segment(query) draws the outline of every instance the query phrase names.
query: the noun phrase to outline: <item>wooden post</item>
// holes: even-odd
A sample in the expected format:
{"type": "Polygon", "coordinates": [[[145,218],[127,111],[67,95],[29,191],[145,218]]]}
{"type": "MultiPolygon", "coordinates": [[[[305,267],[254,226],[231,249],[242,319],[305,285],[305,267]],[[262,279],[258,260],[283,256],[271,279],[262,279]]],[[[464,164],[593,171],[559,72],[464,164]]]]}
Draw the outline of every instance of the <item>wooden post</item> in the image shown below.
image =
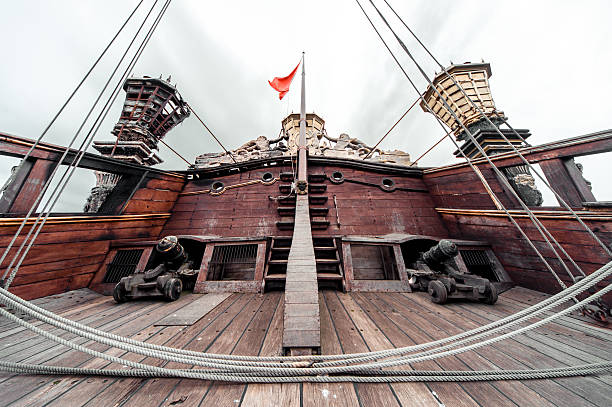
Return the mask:
{"type": "Polygon", "coordinates": [[[581,173],[574,162],[573,158],[565,159],[555,158],[557,159],[546,160],[538,162],[546,178],[553,189],[572,207],[582,207],[582,202],[587,201],[595,201],[594,197],[587,185],[581,173]]]}
{"type": "Polygon", "coordinates": [[[8,194],[3,197],[0,208],[3,209],[8,206],[6,212],[10,213],[23,214],[27,213],[35,202],[54,169],[58,162],[42,159],[27,160],[15,176],[13,180],[6,190],[8,194]]]}

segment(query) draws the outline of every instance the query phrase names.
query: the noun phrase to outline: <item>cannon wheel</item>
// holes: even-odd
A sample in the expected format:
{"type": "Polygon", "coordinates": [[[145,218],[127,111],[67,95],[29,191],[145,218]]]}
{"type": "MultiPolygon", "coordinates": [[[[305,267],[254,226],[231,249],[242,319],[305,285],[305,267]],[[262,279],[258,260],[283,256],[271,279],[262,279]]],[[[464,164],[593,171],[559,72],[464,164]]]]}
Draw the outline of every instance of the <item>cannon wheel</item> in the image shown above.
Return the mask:
{"type": "Polygon", "coordinates": [[[122,303],[126,301],[127,299],[127,295],[126,297],[127,292],[123,283],[124,282],[120,282],[115,285],[115,286],[113,290],[113,296],[114,300],[118,303],[122,303]]]}
{"type": "Polygon", "coordinates": [[[491,305],[495,304],[498,298],[498,293],[496,288],[493,284],[489,282],[487,285],[485,292],[485,297],[482,301],[487,304],[491,305]]]}
{"type": "Polygon", "coordinates": [[[182,291],[182,283],[180,279],[176,278],[170,278],[164,286],[164,295],[166,299],[170,301],[174,301],[179,298],[182,291]]]}
{"type": "Polygon", "coordinates": [[[442,282],[435,280],[431,280],[428,286],[428,292],[431,297],[431,301],[438,304],[442,304],[446,303],[448,297],[446,287],[442,282]]]}

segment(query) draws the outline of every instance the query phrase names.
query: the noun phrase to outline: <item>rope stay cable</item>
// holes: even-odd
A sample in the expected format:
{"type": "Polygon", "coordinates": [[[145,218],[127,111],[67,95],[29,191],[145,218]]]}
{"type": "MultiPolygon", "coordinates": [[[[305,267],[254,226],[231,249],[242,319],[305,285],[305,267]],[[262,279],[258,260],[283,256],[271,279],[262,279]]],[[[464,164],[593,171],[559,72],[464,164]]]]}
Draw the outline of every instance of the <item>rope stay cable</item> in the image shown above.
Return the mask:
{"type": "MultiPolygon", "coordinates": [[[[512,187],[504,175],[491,160],[482,147],[476,140],[473,135],[450,107],[419,64],[404,43],[390,25],[387,20],[372,0],[369,0],[381,19],[406,53],[415,65],[418,70],[438,97],[447,110],[464,131],[474,145],[487,161],[502,183],[512,194],[517,200],[525,212],[529,217],[548,246],[557,258],[572,280],[575,281],[575,279],[567,266],[547,236],[552,236],[548,231],[544,232],[545,228],[512,187]]],[[[567,287],[557,275],[553,272],[558,282],[563,289],[567,287]]],[[[420,93],[412,81],[411,82],[417,93],[420,93]]],[[[423,98],[423,105],[427,104],[423,98]]]]}
{"type": "Polygon", "coordinates": [[[159,139],[160,142],[169,149],[176,155],[180,158],[186,163],[187,163],[189,167],[192,164],[179,153],[173,148],[161,139],[159,139]]]}
{"type": "Polygon", "coordinates": [[[233,155],[229,152],[215,135],[209,128],[196,112],[191,105],[191,104],[187,103],[187,104],[198,120],[205,128],[209,133],[222,148],[226,154],[227,156],[228,154],[233,161],[233,162],[237,164],[237,162],[233,155]]]}
{"type": "Polygon", "coordinates": [[[431,151],[443,141],[452,131],[447,131],[440,139],[413,162],[409,165],[411,166],[415,166],[418,161],[431,151]]]}
{"type": "MultiPolygon", "coordinates": [[[[12,282],[15,275],[49,216],[51,211],[57,202],[66,185],[73,175],[75,170],[84,156],[86,150],[89,146],[109,111],[112,104],[120,92],[121,86],[140,56],[171,1],[172,0],[166,0],[166,2],[160,11],[131,61],[118,82],[113,93],[109,97],[105,105],[92,126],[86,137],[81,144],[75,158],[71,164],[64,172],[60,181],[53,191],[45,206],[28,233],[19,250],[14,257],[9,267],[5,272],[5,276],[23,248],[29,237],[35,229],[39,222],[40,223],[28,245],[24,253],[4,283],[4,287],[8,288],[12,282]],[[47,206],[52,200],[51,206],[46,210],[47,206]]],[[[102,95],[106,87],[114,75],[119,66],[119,63],[96,101],[97,102],[102,95]]],[[[156,1],[140,28],[144,25],[150,13],[156,5],[158,0],[156,1]]],[[[87,117],[81,125],[80,130],[84,125],[87,119],[87,117]]],[[[64,153],[64,158],[69,150],[69,146],[64,153]]],[[[132,43],[126,50],[125,56],[132,43]]],[[[90,111],[91,114],[95,106],[90,111]]],[[[59,164],[55,169],[59,168],[59,164]]],[[[63,157],[60,161],[62,163],[63,157]]],[[[138,36],[136,35],[133,40],[138,36]]]]}
{"type": "Polygon", "coordinates": [[[421,98],[422,97],[418,97],[410,106],[404,113],[393,125],[382,137],[371,150],[363,159],[364,160],[365,160],[371,156],[374,152],[378,146],[387,136],[400,122],[411,110],[421,98]]]}
{"type": "MultiPolygon", "coordinates": [[[[536,253],[539,258],[545,265],[555,278],[558,283],[563,289],[567,288],[557,274],[526,234],[514,218],[497,197],[480,171],[476,169],[472,161],[459,147],[457,143],[449,133],[448,137],[455,145],[472,170],[475,172],[487,191],[489,191],[493,201],[496,205],[501,207],[512,223],[526,240],[528,244],[536,253]]],[[[356,0],[358,5],[383,44],[390,54],[413,88],[419,94],[421,94],[417,87],[395,55],[388,45],[359,1],[360,0],[356,0]]],[[[431,113],[445,133],[447,131],[444,125],[431,109],[428,104],[425,104],[426,109],[431,113]]],[[[520,200],[514,190],[510,187],[510,191],[516,198],[520,200]]]]}
{"type": "MultiPolygon", "coordinates": [[[[544,181],[545,185],[557,195],[552,188],[507,138],[499,128],[495,125],[478,105],[473,100],[455,79],[440,63],[392,7],[387,0],[384,0],[387,5],[396,16],[408,30],[411,34],[433,59],[442,70],[442,71],[453,83],[458,88],[462,94],[478,112],[495,130],[516,153],[520,156],[522,160],[540,179],[544,181]]],[[[539,225],[538,230],[544,233],[549,237],[544,240],[551,239],[579,273],[583,276],[587,275],[583,271],[542,223],[537,217],[528,212],[534,224],[539,225]]],[[[577,280],[551,244],[551,248],[573,282],[577,280]]],[[[385,20],[385,22],[413,61],[418,65],[406,48],[385,20]]],[[[504,119],[504,121],[521,141],[528,145],[526,142],[504,119]]],[[[422,69],[419,67],[420,72],[424,75],[433,89],[434,86],[422,69]]],[[[378,9],[374,6],[383,20],[384,18],[378,9]]],[[[435,89],[438,97],[442,98],[439,92],[435,89]]],[[[527,206],[522,204],[522,199],[518,200],[524,208],[527,206]]],[[[596,240],[601,243],[597,237],[595,235],[596,240]]],[[[462,127],[466,130],[464,125],[461,123],[462,127]]],[[[445,108],[450,109],[447,104],[445,108]]],[[[607,250],[605,244],[603,249],[607,250]]],[[[576,218],[579,215],[574,214],[576,218]]],[[[496,116],[501,117],[497,113],[496,116]]],[[[472,143],[476,143],[473,139],[472,143]]]]}
{"type": "MultiPolygon", "coordinates": [[[[540,175],[518,150],[484,112],[473,100],[455,79],[441,64],[433,55],[430,51],[397,13],[387,0],[384,0],[388,7],[408,30],[411,34],[423,48],[432,58],[440,68],[447,78],[449,78],[462,94],[478,112],[495,130],[515,152],[520,156],[522,160],[545,184],[555,195],[558,195],[542,176],[540,175]]],[[[582,276],[586,275],[583,271],[542,223],[535,217],[535,221],[537,221],[547,235],[555,244],[567,258],[574,267],[582,276]]],[[[494,112],[497,118],[502,118],[504,122],[525,145],[530,146],[523,137],[500,115],[496,112],[494,112]]],[[[577,280],[565,265],[561,260],[562,265],[574,283],[577,280]]],[[[608,248],[604,244],[604,249],[608,248]]],[[[579,215],[575,214],[576,218],[579,215]]],[[[433,87],[433,84],[429,85],[433,87]]]]}
{"type": "MultiPolygon", "coordinates": [[[[487,121],[512,149],[528,168],[532,169],[547,188],[552,191],[555,196],[559,201],[576,219],[587,232],[604,250],[612,258],[612,250],[599,239],[588,225],[586,225],[580,217],[549,183],[546,179],[535,170],[530,162],[526,159],[515,145],[511,143],[503,133],[471,98],[442,65],[433,55],[429,50],[392,7],[387,0],[383,0],[386,4],[411,34],[442,70],[445,74],[462,93],[467,99],[477,110],[482,117],[487,121]]],[[[502,120],[514,134],[528,146],[531,146],[524,139],[507,121],[504,117],[495,112],[496,117],[502,120]]],[[[584,275],[581,269],[576,265],[574,266],[584,275]]]]}
{"type": "MultiPolygon", "coordinates": [[[[81,80],[73,90],[67,99],[44,129],[40,136],[39,136],[28,150],[20,162],[17,169],[12,174],[17,174],[22,167],[24,162],[29,158],[34,150],[70,102],[86,80],[115,41],[141,5],[144,0],[141,0],[133,10],[113,37],[95,61],[81,80]]],[[[25,225],[33,210],[31,209],[28,213],[11,241],[1,257],[0,258],[0,265],[4,262],[5,258],[21,231],[25,225]]],[[[47,186],[46,184],[41,191],[40,196],[42,196],[46,190],[47,186]]],[[[4,272],[2,279],[7,275],[4,272]]]]}
{"type": "Polygon", "coordinates": [[[55,122],[76,94],[86,80],[115,41],[136,12],[140,7],[144,0],[140,0],[139,2],[112,38],[77,85],[70,94],[66,100],[45,127],[40,135],[28,150],[21,160],[17,168],[12,174],[16,174],[22,168],[23,164],[31,155],[31,154],[41,141],[55,122]]]}

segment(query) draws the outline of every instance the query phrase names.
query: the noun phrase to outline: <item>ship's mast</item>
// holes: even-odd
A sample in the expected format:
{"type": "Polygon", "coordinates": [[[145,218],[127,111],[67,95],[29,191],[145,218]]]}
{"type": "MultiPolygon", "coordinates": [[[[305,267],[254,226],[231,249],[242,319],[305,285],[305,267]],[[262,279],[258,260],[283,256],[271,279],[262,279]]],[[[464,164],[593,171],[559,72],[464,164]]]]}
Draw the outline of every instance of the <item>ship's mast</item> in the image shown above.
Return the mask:
{"type": "Polygon", "coordinates": [[[307,159],[306,132],[306,119],[305,96],[305,54],[303,51],[302,58],[302,72],[301,95],[300,124],[298,146],[298,161],[297,194],[307,194],[307,159]]]}

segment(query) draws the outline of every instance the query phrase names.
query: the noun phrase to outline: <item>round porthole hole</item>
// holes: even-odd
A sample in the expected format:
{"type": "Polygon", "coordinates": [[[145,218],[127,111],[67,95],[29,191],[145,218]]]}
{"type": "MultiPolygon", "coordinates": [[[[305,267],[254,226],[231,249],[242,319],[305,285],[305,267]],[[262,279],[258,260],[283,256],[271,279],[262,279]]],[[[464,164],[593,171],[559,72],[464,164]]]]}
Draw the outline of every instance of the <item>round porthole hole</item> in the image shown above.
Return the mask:
{"type": "Polygon", "coordinates": [[[395,187],[395,183],[392,179],[388,178],[383,178],[381,184],[383,188],[384,189],[390,191],[394,189],[395,187]]]}
{"type": "Polygon", "coordinates": [[[332,173],[330,179],[333,183],[341,183],[344,181],[344,177],[342,172],[338,171],[336,171],[332,173]]]}
{"type": "Polygon", "coordinates": [[[211,189],[215,192],[219,192],[223,190],[224,189],[224,185],[223,182],[219,181],[217,181],[213,183],[211,189]]]}
{"type": "Polygon", "coordinates": [[[267,182],[271,182],[274,178],[273,174],[271,172],[267,172],[262,175],[262,181],[267,182]]]}

